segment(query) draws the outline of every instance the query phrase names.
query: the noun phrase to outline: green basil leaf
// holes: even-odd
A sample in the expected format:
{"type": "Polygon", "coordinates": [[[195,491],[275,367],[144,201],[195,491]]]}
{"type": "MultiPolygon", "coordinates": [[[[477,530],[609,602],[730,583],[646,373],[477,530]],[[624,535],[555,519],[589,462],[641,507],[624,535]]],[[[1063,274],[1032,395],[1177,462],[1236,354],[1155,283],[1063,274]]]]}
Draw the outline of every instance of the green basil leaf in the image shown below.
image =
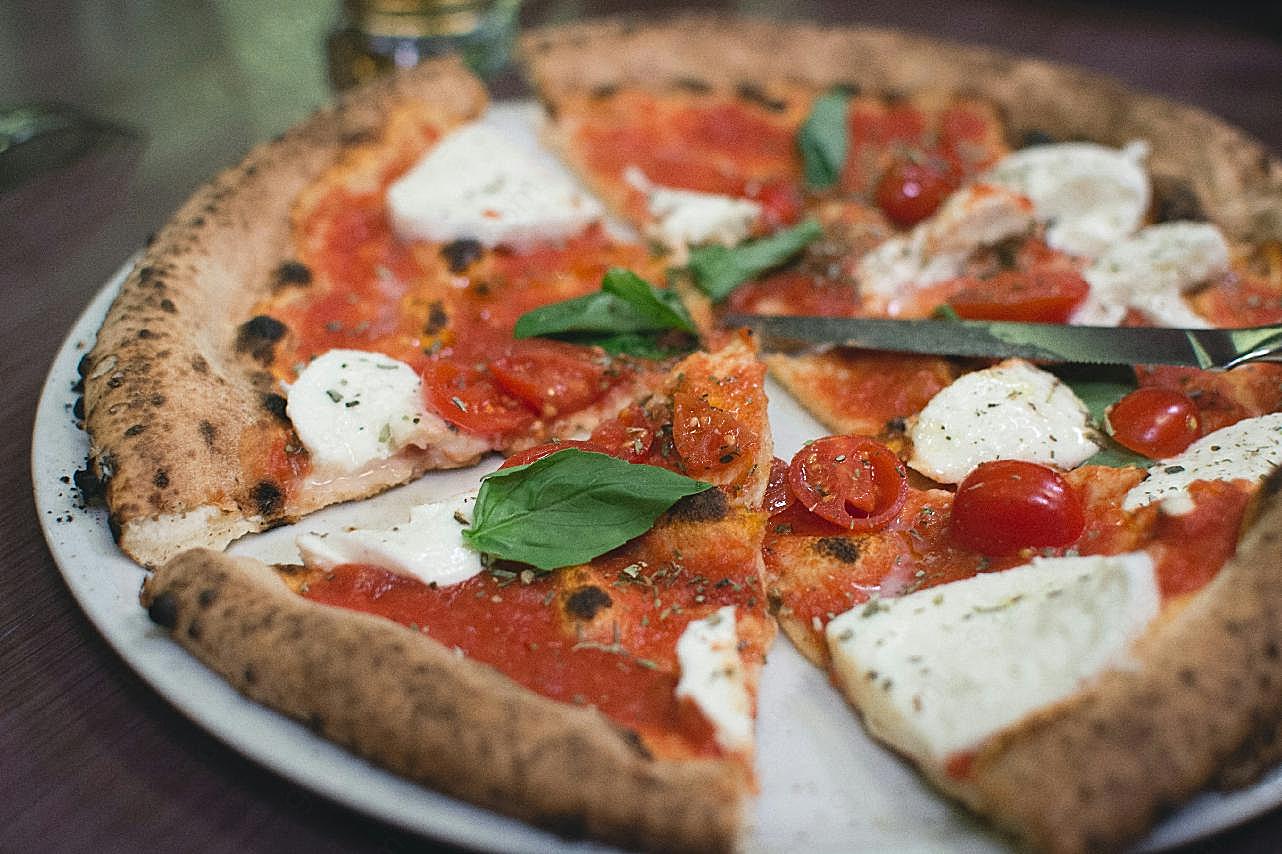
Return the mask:
{"type": "Polygon", "coordinates": [[[808,219],[797,225],[764,238],[747,242],[736,247],[712,246],[697,247],[691,250],[688,266],[696,285],[714,301],[723,300],[739,285],[786,262],[823,234],[822,228],[816,220],[808,219]]]}
{"type": "Polygon", "coordinates": [[[952,321],[960,321],[961,317],[957,313],[953,307],[945,303],[936,307],[932,313],[933,319],[952,321]]]}
{"type": "Polygon", "coordinates": [[[517,338],[552,337],[587,346],[599,346],[614,354],[624,353],[649,358],[664,358],[684,348],[664,346],[660,340],[671,330],[696,335],[696,327],[675,292],[656,288],[630,271],[612,267],[604,276],[601,291],[561,302],[539,307],[523,315],[517,322],[513,333],[517,338]]]}
{"type": "Polygon", "coordinates": [[[477,551],[547,570],[584,563],[650,530],[656,519],[680,498],[706,490],[712,486],[655,466],[633,464],[599,453],[568,448],[525,465],[499,470],[484,477],[474,508],[472,525],[462,535],[477,551]]]}
{"type": "Polygon", "coordinates": [[[1133,369],[1125,366],[1071,365],[1060,365],[1049,369],[1081,399],[1089,411],[1097,427],[1102,428],[1106,409],[1121,398],[1138,387],[1133,369]]]}
{"type": "Polygon", "coordinates": [[[807,118],[798,133],[797,142],[802,155],[805,180],[812,189],[827,189],[838,182],[846,158],[849,144],[849,130],[847,118],[850,97],[845,91],[833,90],[816,99],[807,118]]]}
{"type": "Polygon", "coordinates": [[[1085,461],[1082,465],[1096,465],[1116,468],[1129,467],[1147,468],[1153,465],[1154,461],[1142,455],[1133,452],[1123,447],[1109,438],[1105,437],[1105,443],[1103,448],[1093,456],[1085,461]]]}
{"type": "Polygon", "coordinates": [[[663,360],[674,356],[687,354],[694,348],[696,340],[693,336],[628,332],[609,335],[602,335],[585,338],[566,339],[573,342],[600,347],[608,353],[615,355],[630,355],[653,360],[663,360]]]}

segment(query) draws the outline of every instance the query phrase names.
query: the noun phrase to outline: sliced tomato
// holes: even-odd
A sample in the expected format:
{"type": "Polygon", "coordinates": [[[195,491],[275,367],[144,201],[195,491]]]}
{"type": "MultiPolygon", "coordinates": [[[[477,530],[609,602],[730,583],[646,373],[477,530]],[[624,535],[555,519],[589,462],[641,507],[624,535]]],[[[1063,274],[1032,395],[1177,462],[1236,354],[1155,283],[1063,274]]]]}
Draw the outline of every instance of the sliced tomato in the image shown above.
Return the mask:
{"type": "Polygon", "coordinates": [[[1013,554],[1025,548],[1056,547],[1069,545],[1080,536],[1085,526],[1085,518],[1080,498],[1059,473],[1045,466],[1030,462],[1013,460],[1000,460],[981,464],[964,479],[957,489],[952,508],[950,534],[957,543],[981,554],[998,556],[1013,554]]]}
{"type": "Polygon", "coordinates": [[[772,460],[770,475],[763,499],[763,510],[767,513],[772,515],[786,509],[794,503],[795,499],[788,487],[788,463],[775,456],[772,460]]]}
{"type": "Polygon", "coordinates": [[[947,300],[948,305],[961,317],[967,319],[1059,323],[1067,322],[1073,311],[1087,296],[1090,286],[1077,272],[1070,270],[1039,270],[1029,271],[1012,270],[1001,272],[989,279],[974,279],[947,300]]]}
{"type": "Polygon", "coordinates": [[[733,464],[744,455],[743,443],[747,437],[746,428],[732,413],[712,406],[700,397],[689,393],[678,392],[673,395],[673,443],[688,472],[696,474],[724,468],[733,464]]]}
{"type": "Polygon", "coordinates": [[[1146,387],[1132,391],[1108,409],[1106,416],[1106,427],[1115,440],[1126,448],[1154,459],[1161,459],[1179,454],[1201,435],[1201,423],[1197,406],[1190,397],[1173,389],[1157,387],[1146,387]]]}
{"type": "Polygon", "coordinates": [[[460,365],[448,359],[440,358],[429,361],[422,373],[424,399],[429,409],[448,422],[467,432],[497,441],[521,430],[534,421],[535,413],[521,401],[506,393],[486,371],[472,366],[460,365]]]}
{"type": "Polygon", "coordinates": [[[555,440],[555,441],[532,447],[508,457],[499,468],[509,468],[530,463],[549,455],[568,448],[576,448],[586,451],[609,454],[607,450],[587,440],[555,440]]]}
{"type": "Polygon", "coordinates": [[[761,225],[769,232],[798,223],[804,211],[804,200],[800,189],[795,182],[788,180],[772,180],[753,188],[750,182],[747,195],[762,206],[761,225]]]}
{"type": "Polygon", "coordinates": [[[504,390],[549,419],[581,410],[601,397],[609,387],[604,360],[600,351],[563,342],[541,339],[515,340],[506,347],[504,352],[489,363],[489,369],[495,380],[504,390]]]}
{"type": "Polygon", "coordinates": [[[891,522],[905,502],[908,492],[907,472],[899,458],[886,446],[869,438],[857,436],[833,436],[817,440],[802,448],[791,461],[788,472],[788,485],[793,495],[802,506],[824,519],[847,530],[861,532],[878,530],[891,522]]]}
{"type": "Polygon", "coordinates": [[[874,195],[875,202],[890,221],[900,228],[908,228],[933,215],[944,199],[954,188],[956,183],[950,171],[945,165],[924,159],[905,159],[896,160],[887,168],[877,183],[874,195]]]}
{"type": "Polygon", "coordinates": [[[616,418],[600,423],[591,435],[590,442],[600,448],[606,453],[633,463],[644,462],[649,455],[654,442],[656,428],[641,406],[634,404],[624,409],[616,418]]]}

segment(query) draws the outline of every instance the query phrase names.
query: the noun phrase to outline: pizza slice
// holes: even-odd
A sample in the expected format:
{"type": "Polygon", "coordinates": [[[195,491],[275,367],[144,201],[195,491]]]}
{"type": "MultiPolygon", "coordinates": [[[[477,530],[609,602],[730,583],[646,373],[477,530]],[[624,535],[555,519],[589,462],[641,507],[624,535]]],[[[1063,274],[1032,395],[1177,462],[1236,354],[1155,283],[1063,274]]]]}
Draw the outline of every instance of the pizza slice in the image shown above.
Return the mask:
{"type": "Polygon", "coordinates": [[[676,364],[652,399],[600,424],[592,440],[545,445],[513,458],[475,493],[413,508],[408,522],[380,530],[338,530],[298,538],[304,565],[275,567],[206,550],[189,551],[155,571],[142,593],[152,619],[239,690],[389,769],[450,794],[573,836],[586,835],[629,847],[727,850],[738,836],[743,801],[753,788],[753,734],[758,676],[774,631],[761,586],[762,497],[772,454],[759,361],[741,341],[713,354],[697,353],[676,364]],[[649,512],[642,533],[589,559],[569,556],[584,544],[649,512]],[[678,480],[662,509],[643,510],[644,498],[678,480]]]}
{"type": "Polygon", "coordinates": [[[122,287],[83,366],[91,467],[104,483],[113,531],[122,548],[143,565],[158,565],[188,546],[222,547],[238,536],[293,520],[332,503],[368,496],[431,470],[471,465],[491,450],[506,453],[552,438],[584,432],[663,382],[675,354],[690,351],[693,328],[676,316],[676,346],[654,352],[615,342],[600,346],[513,337],[516,320],[534,308],[596,293],[612,268],[662,282],[662,270],[643,247],[608,232],[599,202],[481,120],[486,98],[480,84],[458,64],[443,60],[353,94],[250,156],[200,191],[158,236],[122,287]]]}

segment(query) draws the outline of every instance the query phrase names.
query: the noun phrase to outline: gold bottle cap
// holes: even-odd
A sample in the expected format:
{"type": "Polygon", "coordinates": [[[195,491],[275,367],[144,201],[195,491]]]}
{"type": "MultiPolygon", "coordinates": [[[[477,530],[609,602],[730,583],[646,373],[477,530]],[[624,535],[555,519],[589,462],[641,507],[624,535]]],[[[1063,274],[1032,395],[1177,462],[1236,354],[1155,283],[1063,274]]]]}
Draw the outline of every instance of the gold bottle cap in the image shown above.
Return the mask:
{"type": "Polygon", "coordinates": [[[419,38],[460,35],[472,32],[480,26],[485,12],[493,0],[343,0],[346,10],[359,29],[368,35],[404,38],[419,38]]]}

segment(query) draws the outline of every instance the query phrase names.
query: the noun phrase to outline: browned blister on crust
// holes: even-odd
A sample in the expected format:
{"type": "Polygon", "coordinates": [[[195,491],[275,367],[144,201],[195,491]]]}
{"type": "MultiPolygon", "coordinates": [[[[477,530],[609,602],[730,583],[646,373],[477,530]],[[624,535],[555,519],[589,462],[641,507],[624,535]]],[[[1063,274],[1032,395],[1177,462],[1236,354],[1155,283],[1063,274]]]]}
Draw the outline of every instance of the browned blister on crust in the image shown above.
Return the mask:
{"type": "Polygon", "coordinates": [[[246,474],[241,446],[282,416],[282,400],[267,397],[274,387],[258,348],[271,346],[272,329],[243,328],[255,305],[276,287],[304,284],[310,273],[291,259],[291,208],[297,195],[352,146],[374,139],[393,104],[422,98],[433,119],[444,128],[479,115],[487,101],[481,85],[455,61],[430,63],[342,99],[277,139],[252,150],[245,159],[201,188],[160,232],[129,275],[107,315],[87,363],[85,403],[91,462],[104,480],[114,533],[125,551],[144,564],[157,564],[190,546],[222,546],[234,538],[352,495],[289,501],[280,485],[246,474]]]}
{"type": "Polygon", "coordinates": [[[1153,147],[1148,164],[1158,183],[1171,179],[1199,203],[1202,212],[1236,238],[1250,240],[1282,239],[1282,166],[1260,142],[1204,111],[1132,90],[1106,76],[1049,62],[882,29],[827,27],[802,22],[786,23],[692,14],[649,25],[616,19],[531,30],[521,40],[521,52],[534,85],[554,112],[559,101],[579,94],[630,86],[650,88],[697,82],[710,86],[754,87],[764,92],[781,80],[815,86],[846,85],[868,93],[907,94],[935,90],[955,91],[995,103],[1003,111],[1013,143],[1036,131],[1057,139],[1089,139],[1112,146],[1143,138],[1153,147]]]}
{"type": "Polygon", "coordinates": [[[168,630],[175,640],[247,696],[302,722],[321,735],[397,773],[455,796],[573,837],[587,836],[631,848],[666,850],[729,850],[739,830],[741,806],[749,786],[744,767],[730,760],[661,761],[650,758],[634,739],[595,710],[558,703],[526,690],[490,668],[457,655],[425,635],[379,617],[318,604],[296,596],[264,563],[207,550],[192,550],[159,568],[143,587],[142,601],[154,621],[168,630]]]}

